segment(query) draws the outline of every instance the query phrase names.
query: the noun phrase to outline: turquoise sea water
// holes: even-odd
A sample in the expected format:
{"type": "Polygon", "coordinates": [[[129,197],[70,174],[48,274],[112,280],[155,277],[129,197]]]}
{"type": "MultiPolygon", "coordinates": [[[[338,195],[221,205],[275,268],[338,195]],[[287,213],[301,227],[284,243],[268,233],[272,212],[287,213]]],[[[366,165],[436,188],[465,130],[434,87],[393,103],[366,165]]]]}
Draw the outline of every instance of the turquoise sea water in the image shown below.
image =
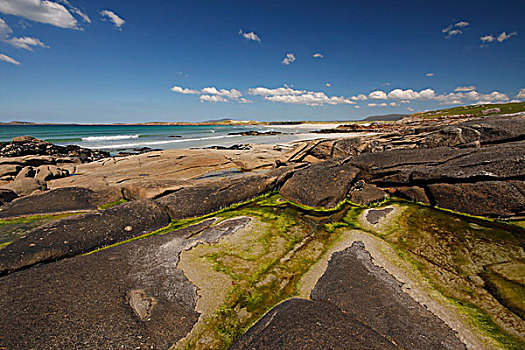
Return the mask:
{"type": "Polygon", "coordinates": [[[0,142],[10,141],[13,137],[28,135],[57,144],[63,145],[74,144],[83,147],[106,150],[113,152],[148,147],[155,149],[163,149],[204,147],[216,145],[227,146],[243,143],[288,143],[294,140],[319,137],[309,132],[324,127],[319,125],[309,125],[303,124],[282,126],[278,125],[254,126],[239,125],[225,126],[213,125],[191,126],[164,126],[108,125],[0,125],[0,142]],[[229,135],[229,133],[253,130],[264,132],[272,130],[282,132],[282,135],[270,136],[249,136],[229,135]]]}

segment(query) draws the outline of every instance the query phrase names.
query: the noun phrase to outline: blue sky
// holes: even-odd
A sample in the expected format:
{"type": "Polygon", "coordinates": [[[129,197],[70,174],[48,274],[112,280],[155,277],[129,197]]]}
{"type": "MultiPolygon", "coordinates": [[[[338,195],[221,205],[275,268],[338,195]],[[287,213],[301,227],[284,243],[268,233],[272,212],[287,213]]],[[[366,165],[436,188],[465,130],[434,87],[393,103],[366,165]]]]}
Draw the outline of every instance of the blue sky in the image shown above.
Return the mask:
{"type": "Polygon", "coordinates": [[[95,122],[194,121],[224,118],[267,120],[358,120],[370,115],[411,112],[477,103],[525,100],[525,1],[304,1],[263,1],[175,0],[171,1],[99,0],[0,0],[0,121],[14,120],[87,123],[95,122]]]}

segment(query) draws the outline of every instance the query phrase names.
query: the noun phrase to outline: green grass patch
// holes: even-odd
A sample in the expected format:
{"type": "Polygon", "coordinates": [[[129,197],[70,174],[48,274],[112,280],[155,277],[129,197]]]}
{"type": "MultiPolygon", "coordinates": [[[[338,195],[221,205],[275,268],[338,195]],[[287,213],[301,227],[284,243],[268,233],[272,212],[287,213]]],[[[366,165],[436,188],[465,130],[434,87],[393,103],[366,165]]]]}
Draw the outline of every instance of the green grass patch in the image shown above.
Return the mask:
{"type": "Polygon", "coordinates": [[[104,204],[98,206],[97,208],[100,210],[105,210],[119,205],[124,203],[129,202],[125,199],[120,199],[120,200],[104,204]]]}
{"type": "Polygon", "coordinates": [[[492,104],[462,106],[440,110],[421,113],[416,114],[417,116],[422,118],[429,119],[435,118],[443,116],[462,115],[473,115],[474,117],[487,116],[498,114],[509,114],[521,112],[525,111],[525,102],[520,102],[516,103],[492,104]],[[498,112],[493,112],[485,114],[482,113],[483,111],[498,108],[501,110],[498,112]]]}

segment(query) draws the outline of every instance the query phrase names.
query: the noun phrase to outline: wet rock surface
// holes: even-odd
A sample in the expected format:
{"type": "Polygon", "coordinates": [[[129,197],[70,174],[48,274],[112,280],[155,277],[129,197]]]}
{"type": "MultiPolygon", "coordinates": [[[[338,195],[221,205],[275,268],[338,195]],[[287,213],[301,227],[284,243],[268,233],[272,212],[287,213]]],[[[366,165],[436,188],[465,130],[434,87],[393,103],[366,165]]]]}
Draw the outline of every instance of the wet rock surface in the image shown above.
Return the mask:
{"type": "Polygon", "coordinates": [[[163,209],[152,201],[144,200],[122,204],[106,210],[65,218],[31,230],[24,236],[0,250],[0,275],[11,272],[34,265],[38,263],[52,261],[88,252],[97,248],[123,241],[161,228],[167,225],[170,221],[169,217],[163,209]]]}
{"type": "Polygon", "coordinates": [[[10,202],[10,203],[0,207],[0,218],[13,217],[24,215],[29,215],[70,211],[87,210],[95,210],[98,204],[102,204],[103,199],[98,197],[95,192],[84,188],[62,188],[41,193],[36,195],[21,197],[10,202]]]}

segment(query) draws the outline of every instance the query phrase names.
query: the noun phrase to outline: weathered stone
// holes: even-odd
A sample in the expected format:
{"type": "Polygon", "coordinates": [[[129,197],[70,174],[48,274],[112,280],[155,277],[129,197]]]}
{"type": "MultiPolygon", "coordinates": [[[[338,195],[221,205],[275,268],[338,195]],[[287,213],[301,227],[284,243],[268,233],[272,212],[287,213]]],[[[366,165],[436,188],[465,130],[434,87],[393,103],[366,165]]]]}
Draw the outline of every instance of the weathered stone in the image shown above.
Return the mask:
{"type": "Polygon", "coordinates": [[[128,243],[84,256],[78,256],[53,263],[41,265],[2,277],[0,292],[0,333],[1,345],[11,349],[74,349],[78,348],[95,349],[167,349],[189,333],[200,315],[195,310],[197,290],[177,267],[178,254],[172,250],[185,234],[174,232],[128,243]]]}
{"type": "Polygon", "coordinates": [[[368,205],[372,203],[379,202],[383,201],[388,195],[386,192],[378,188],[374,185],[368,184],[363,185],[353,189],[350,194],[350,200],[351,202],[363,205],[368,205]]]}
{"type": "Polygon", "coordinates": [[[350,188],[352,183],[359,173],[359,169],[344,163],[335,161],[328,161],[316,164],[307,168],[296,171],[291,178],[287,180],[280,190],[280,194],[284,197],[295,202],[312,207],[334,208],[342,201],[344,200],[350,188]]]}
{"type": "Polygon", "coordinates": [[[22,167],[18,165],[8,164],[3,164],[5,165],[0,165],[0,177],[2,177],[8,175],[16,176],[21,169],[22,167]]]}
{"type": "Polygon", "coordinates": [[[98,248],[139,236],[166,226],[170,221],[169,216],[161,207],[152,201],[142,200],[127,203],[102,211],[65,218],[31,230],[22,238],[10,244],[0,251],[0,275],[21,269],[42,262],[60,259],[91,251],[98,248]]]}
{"type": "Polygon", "coordinates": [[[391,206],[386,208],[380,209],[372,209],[368,210],[368,212],[366,216],[367,221],[372,224],[375,225],[383,218],[388,215],[388,214],[394,210],[391,206]]]}
{"type": "MultiPolygon", "coordinates": [[[[10,202],[19,196],[13,191],[6,189],[0,189],[0,206],[10,202]]],[[[1,211],[3,208],[0,210],[0,214],[1,212],[1,211]]]]}
{"type": "Polygon", "coordinates": [[[366,251],[363,243],[357,241],[349,248],[333,254],[326,271],[316,285],[311,294],[311,299],[315,301],[332,303],[345,313],[351,315],[380,333],[402,349],[466,349],[456,336],[455,332],[446,325],[443,321],[419,304],[402,290],[399,282],[382,268],[377,266],[372,262],[370,254],[366,251]]]}
{"type": "Polygon", "coordinates": [[[292,349],[296,350],[331,349],[335,350],[352,349],[360,350],[371,349],[401,349],[387,338],[360,321],[358,317],[341,311],[340,309],[329,303],[313,301],[302,299],[291,299],[276,306],[252,327],[232,345],[231,350],[252,349],[292,349]]]}
{"type": "Polygon", "coordinates": [[[19,178],[14,181],[4,185],[2,185],[2,188],[12,190],[20,196],[28,195],[38,190],[43,190],[47,189],[46,183],[42,181],[32,178],[19,178]]]}
{"type": "Polygon", "coordinates": [[[22,178],[32,178],[35,176],[36,172],[33,167],[29,166],[25,166],[27,167],[22,168],[20,172],[17,175],[15,179],[16,180],[22,178]]]}
{"type": "Polygon", "coordinates": [[[85,210],[92,210],[96,209],[98,204],[102,204],[100,199],[96,193],[88,189],[80,188],[62,188],[44,192],[39,194],[27,196],[19,198],[4,206],[0,210],[0,218],[13,217],[33,214],[39,214],[85,210]]]}
{"type": "Polygon", "coordinates": [[[444,183],[430,184],[428,188],[432,203],[440,207],[474,215],[493,217],[510,217],[525,213],[525,181],[510,180],[508,181],[481,181],[473,183],[458,183],[454,184],[444,183]]]}
{"type": "Polygon", "coordinates": [[[395,189],[394,195],[403,198],[422,203],[429,204],[430,204],[430,202],[423,188],[417,186],[405,187],[401,186],[396,188],[395,189]]]}
{"type": "Polygon", "coordinates": [[[211,213],[230,206],[237,203],[245,202],[270,191],[283,181],[283,177],[291,170],[285,166],[274,170],[263,175],[249,175],[237,178],[200,184],[199,183],[189,187],[184,187],[168,195],[156,199],[156,202],[167,209],[173,220],[200,216],[211,213]]]}

